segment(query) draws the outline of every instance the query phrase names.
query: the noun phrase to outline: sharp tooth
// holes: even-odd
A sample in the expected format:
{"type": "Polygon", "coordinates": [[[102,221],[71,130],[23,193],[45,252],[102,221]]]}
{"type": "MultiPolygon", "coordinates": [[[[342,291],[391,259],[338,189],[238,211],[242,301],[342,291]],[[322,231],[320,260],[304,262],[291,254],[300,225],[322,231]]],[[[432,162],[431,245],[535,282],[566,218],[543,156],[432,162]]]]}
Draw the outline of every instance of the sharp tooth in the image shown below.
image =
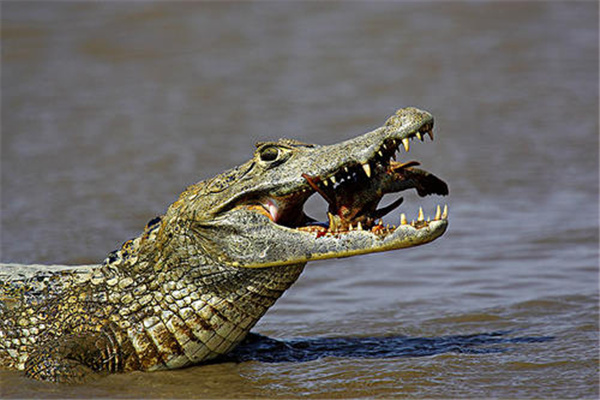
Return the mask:
{"type": "Polygon", "coordinates": [[[275,222],[277,222],[279,215],[279,211],[277,202],[272,199],[267,199],[267,200],[263,205],[269,212],[271,219],[275,222]]]}
{"type": "Polygon", "coordinates": [[[441,210],[439,205],[437,205],[436,212],[434,219],[435,220],[439,220],[441,216],[441,210]]]}
{"type": "Polygon", "coordinates": [[[410,151],[409,150],[409,145],[410,147],[409,140],[408,138],[404,138],[403,140],[402,138],[402,142],[406,152],[410,151]]]}
{"type": "Polygon", "coordinates": [[[448,213],[448,208],[447,203],[444,207],[444,208],[441,218],[443,219],[447,219],[448,213]]]}
{"type": "Polygon", "coordinates": [[[378,155],[383,158],[383,153],[380,149],[380,151],[378,151],[378,155]]]}
{"type": "Polygon", "coordinates": [[[360,220],[357,225],[357,230],[362,230],[362,226],[360,222],[360,220]]]}
{"type": "Polygon", "coordinates": [[[406,215],[403,213],[401,213],[401,219],[400,224],[402,225],[406,225],[407,223],[406,215]]]}
{"type": "Polygon", "coordinates": [[[427,131],[427,133],[433,142],[434,138],[433,132],[431,129],[427,131]]]}
{"type": "Polygon", "coordinates": [[[347,166],[345,168],[344,166],[344,171],[347,173],[349,173],[349,170],[347,166]]]}
{"type": "Polygon", "coordinates": [[[351,225],[353,224],[349,224],[349,229],[348,227],[349,231],[350,231],[354,230],[353,226],[351,225]]]}
{"type": "Polygon", "coordinates": [[[329,222],[329,231],[333,232],[337,231],[339,227],[338,224],[338,218],[329,212],[327,214],[329,222]]]}
{"type": "Polygon", "coordinates": [[[419,210],[418,217],[417,221],[424,221],[424,214],[422,209],[420,206],[419,210]]]}
{"type": "Polygon", "coordinates": [[[330,179],[331,183],[334,184],[336,183],[335,177],[333,175],[330,179]]]}
{"type": "Polygon", "coordinates": [[[328,186],[328,180],[323,180],[322,182],[324,186],[328,186]]]}
{"type": "Polygon", "coordinates": [[[366,175],[370,178],[371,176],[371,171],[369,163],[368,162],[363,164],[362,165],[362,166],[366,175]]]}
{"type": "Polygon", "coordinates": [[[416,134],[417,138],[422,141],[423,141],[423,138],[421,132],[417,131],[416,134]]]}

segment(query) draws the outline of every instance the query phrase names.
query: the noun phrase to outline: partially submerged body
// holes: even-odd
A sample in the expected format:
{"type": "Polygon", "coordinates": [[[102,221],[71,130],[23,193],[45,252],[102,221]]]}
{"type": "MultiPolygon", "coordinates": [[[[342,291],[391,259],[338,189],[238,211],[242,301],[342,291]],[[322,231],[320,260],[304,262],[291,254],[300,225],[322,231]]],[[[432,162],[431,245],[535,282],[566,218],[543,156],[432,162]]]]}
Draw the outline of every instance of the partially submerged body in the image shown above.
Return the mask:
{"type": "Polygon", "coordinates": [[[0,264],[0,367],[20,369],[32,378],[61,382],[77,381],[91,372],[172,369],[209,360],[228,352],[238,345],[265,312],[298,277],[308,261],[399,249],[427,243],[442,235],[447,228],[447,210],[438,208],[432,220],[426,220],[421,210],[416,221],[409,223],[403,215],[398,226],[383,226],[381,218],[401,204],[401,198],[385,208],[376,208],[384,194],[415,188],[420,196],[449,193],[446,184],[434,175],[415,167],[418,163],[392,161],[401,143],[408,152],[410,139],[432,136],[433,118],[429,113],[413,108],[398,110],[382,127],[351,140],[328,146],[310,145],[287,139],[259,144],[253,158],[245,164],[189,187],[164,215],[150,221],[140,236],[127,242],[99,265],[73,267],[0,264]],[[315,193],[323,196],[329,204],[328,221],[318,222],[304,213],[303,204],[315,193]]]}

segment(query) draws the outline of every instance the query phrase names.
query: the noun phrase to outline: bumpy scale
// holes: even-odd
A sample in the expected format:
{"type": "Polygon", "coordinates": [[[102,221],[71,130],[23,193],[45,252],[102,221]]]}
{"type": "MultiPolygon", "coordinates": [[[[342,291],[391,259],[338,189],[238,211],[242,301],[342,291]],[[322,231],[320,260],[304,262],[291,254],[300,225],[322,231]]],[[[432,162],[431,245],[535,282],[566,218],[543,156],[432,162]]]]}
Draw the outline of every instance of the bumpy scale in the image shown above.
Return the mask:
{"type": "Polygon", "coordinates": [[[327,146],[311,145],[288,139],[258,144],[253,158],[244,164],[186,189],[165,214],[150,221],[140,236],[127,242],[99,265],[82,266],[0,265],[0,367],[23,370],[31,378],[59,382],[78,382],[93,373],[172,369],[209,360],[228,352],[239,344],[261,317],[296,280],[308,261],[399,249],[427,243],[442,235],[447,228],[447,207],[442,214],[439,206],[433,220],[425,220],[421,211],[416,221],[409,224],[403,213],[398,226],[384,226],[380,219],[401,204],[401,198],[388,207],[376,209],[383,195],[414,188],[420,196],[449,193],[446,184],[434,175],[416,168],[416,161],[401,163],[394,161],[400,144],[408,151],[410,139],[432,137],[433,116],[417,108],[405,108],[398,111],[380,128],[353,139],[327,146]],[[314,192],[322,195],[329,204],[328,221],[318,222],[304,213],[303,205],[314,192]]]}

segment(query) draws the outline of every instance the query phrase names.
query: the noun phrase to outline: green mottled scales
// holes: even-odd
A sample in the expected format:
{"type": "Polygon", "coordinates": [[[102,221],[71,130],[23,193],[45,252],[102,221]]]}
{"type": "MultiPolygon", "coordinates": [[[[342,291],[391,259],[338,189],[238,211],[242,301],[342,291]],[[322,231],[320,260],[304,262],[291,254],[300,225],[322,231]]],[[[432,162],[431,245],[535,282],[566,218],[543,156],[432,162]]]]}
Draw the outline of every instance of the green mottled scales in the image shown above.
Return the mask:
{"type": "Polygon", "coordinates": [[[405,221],[398,226],[384,226],[379,219],[402,202],[377,210],[377,205],[384,194],[415,188],[419,195],[447,194],[447,185],[428,172],[415,168],[415,162],[401,164],[393,160],[400,144],[408,151],[409,140],[432,134],[433,118],[427,112],[412,108],[398,110],[384,126],[357,138],[329,146],[317,146],[286,139],[258,144],[253,158],[244,164],[206,181],[190,186],[164,215],[151,221],[140,236],[127,242],[100,265],[78,266],[57,266],[0,264],[0,367],[23,370],[28,377],[62,383],[80,381],[93,372],[174,369],[212,359],[233,350],[275,302],[299,277],[307,261],[398,249],[427,243],[442,235],[447,225],[447,213],[439,210],[430,222],[420,215],[410,224],[405,221]],[[304,213],[303,205],[314,192],[323,196],[329,204],[328,221],[319,223],[304,213]]]}

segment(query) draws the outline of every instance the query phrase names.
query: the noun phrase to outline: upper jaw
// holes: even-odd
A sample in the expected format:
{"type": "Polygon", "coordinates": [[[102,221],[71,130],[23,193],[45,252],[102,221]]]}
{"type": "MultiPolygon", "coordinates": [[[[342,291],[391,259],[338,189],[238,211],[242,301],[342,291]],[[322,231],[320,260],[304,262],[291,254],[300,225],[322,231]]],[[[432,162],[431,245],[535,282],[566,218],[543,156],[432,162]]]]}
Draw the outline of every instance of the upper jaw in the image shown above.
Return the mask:
{"type": "Polygon", "coordinates": [[[378,162],[386,163],[396,158],[396,154],[401,147],[408,153],[410,146],[410,141],[416,138],[422,141],[428,136],[433,140],[433,131],[434,119],[430,113],[412,107],[408,107],[397,111],[394,115],[390,117],[382,127],[358,137],[336,144],[318,147],[311,151],[310,158],[315,160],[302,172],[311,176],[317,176],[323,181],[330,181],[334,184],[345,177],[352,170],[362,170],[366,176],[370,177],[372,171],[378,162]]]}
{"type": "MultiPolygon", "coordinates": [[[[432,194],[446,195],[448,191],[447,185],[433,174],[414,168],[417,162],[399,163],[394,161],[399,149],[408,152],[410,148],[410,141],[416,138],[422,141],[428,136],[433,140],[433,117],[427,112],[412,108],[400,110],[380,128],[359,137],[334,145],[314,147],[289,161],[293,176],[286,178],[294,180],[294,185],[283,187],[261,197],[262,213],[278,224],[320,234],[348,232],[358,227],[389,234],[390,229],[382,229],[380,218],[401,204],[401,198],[390,206],[377,210],[377,206],[384,194],[415,188],[420,196],[432,194]],[[317,223],[301,211],[305,201],[316,191],[329,203],[328,222],[317,223]],[[303,180],[298,182],[299,174],[303,180]]],[[[442,219],[439,206],[434,220],[442,219]]],[[[413,226],[424,225],[418,216],[413,226]]],[[[406,218],[402,217],[401,223],[407,224],[406,218]]]]}
{"type": "Polygon", "coordinates": [[[285,197],[303,192],[314,193],[314,188],[305,180],[304,175],[316,177],[325,185],[339,183],[348,177],[359,176],[370,178],[378,164],[384,165],[396,159],[396,153],[404,151],[408,153],[411,141],[417,139],[424,141],[426,137],[434,138],[433,132],[434,120],[430,113],[413,107],[407,107],[399,110],[387,120],[385,124],[379,128],[355,138],[331,145],[315,146],[300,150],[284,164],[286,172],[282,174],[280,170],[269,171],[270,175],[267,181],[280,182],[277,186],[260,188],[263,192],[275,197],[285,197]]]}

